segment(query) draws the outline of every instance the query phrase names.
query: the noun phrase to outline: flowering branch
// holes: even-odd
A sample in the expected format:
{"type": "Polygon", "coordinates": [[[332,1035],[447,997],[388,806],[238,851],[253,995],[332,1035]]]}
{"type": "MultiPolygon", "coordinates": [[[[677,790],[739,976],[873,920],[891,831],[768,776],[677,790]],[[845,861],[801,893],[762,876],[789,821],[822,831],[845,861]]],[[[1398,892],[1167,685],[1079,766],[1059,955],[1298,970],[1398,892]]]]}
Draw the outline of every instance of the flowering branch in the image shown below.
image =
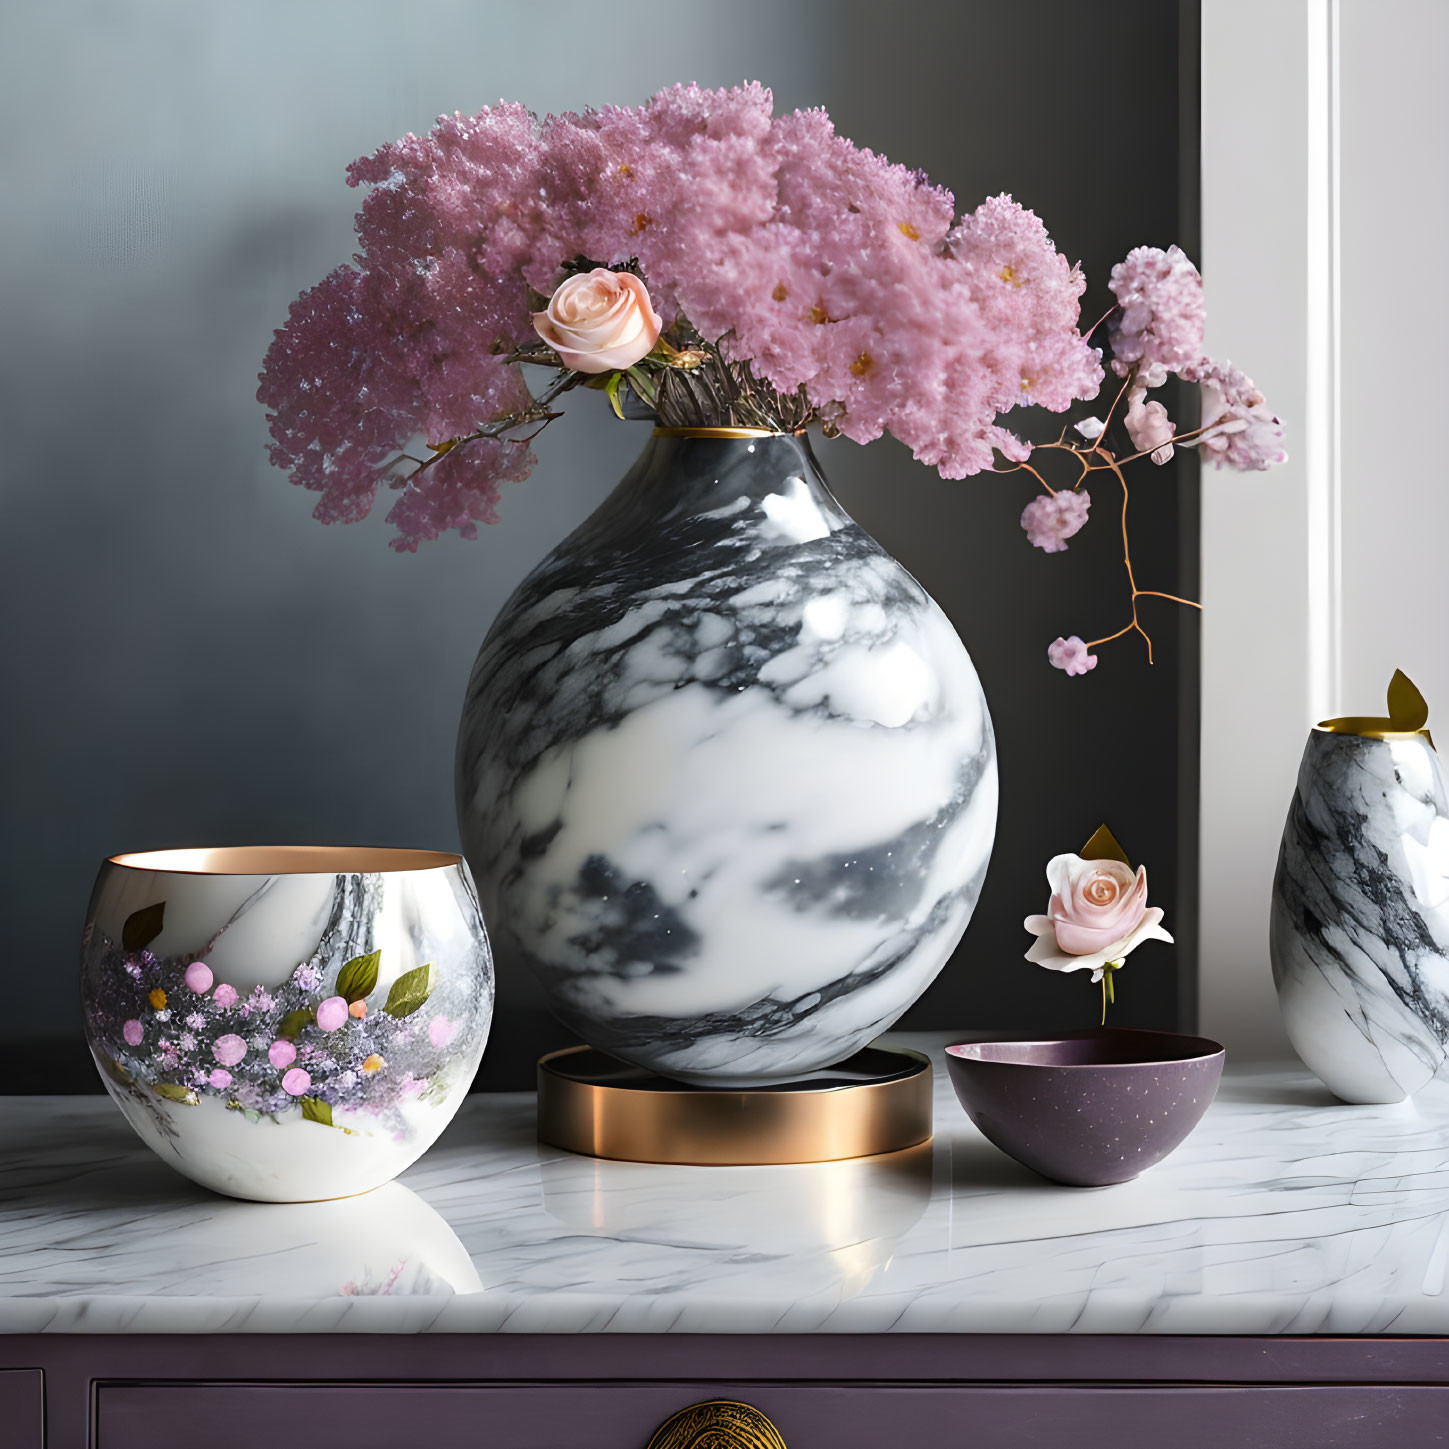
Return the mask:
{"type": "Polygon", "coordinates": [[[1218,365],[1202,354],[1203,320],[1201,277],[1179,249],[1137,248],[1112,273],[1111,286],[1119,304],[1108,314],[1114,354],[1113,369],[1122,380],[1104,419],[1087,418],[1074,425],[1085,442],[1068,441],[1065,427],[1055,442],[1038,445],[1039,450],[1070,453],[1080,469],[1071,494],[1065,497],[1037,475],[1047,493],[1028,504],[1020,519],[1031,543],[1047,552],[1061,552],[1086,523],[1091,499],[1083,485],[1091,472],[1111,472],[1121,489],[1120,529],[1131,619],[1118,630],[1088,642],[1077,635],[1057,638],[1047,649],[1049,662],[1069,675],[1088,674],[1099,660],[1092,650],[1136,632],[1144,640],[1149,664],[1154,660],[1153,640],[1140,619],[1139,600],[1157,598],[1200,610],[1199,602],[1161,590],[1141,588],[1137,582],[1128,527],[1130,491],[1123,467],[1148,456],[1159,466],[1170,460],[1177,446],[1200,447],[1219,463],[1242,470],[1260,470],[1284,459],[1281,426],[1250,379],[1229,364],[1218,365]],[[1202,422],[1195,428],[1177,432],[1162,403],[1146,396],[1174,374],[1202,387],[1202,422]],[[1102,443],[1125,398],[1122,420],[1135,450],[1122,457],[1102,443]]]}

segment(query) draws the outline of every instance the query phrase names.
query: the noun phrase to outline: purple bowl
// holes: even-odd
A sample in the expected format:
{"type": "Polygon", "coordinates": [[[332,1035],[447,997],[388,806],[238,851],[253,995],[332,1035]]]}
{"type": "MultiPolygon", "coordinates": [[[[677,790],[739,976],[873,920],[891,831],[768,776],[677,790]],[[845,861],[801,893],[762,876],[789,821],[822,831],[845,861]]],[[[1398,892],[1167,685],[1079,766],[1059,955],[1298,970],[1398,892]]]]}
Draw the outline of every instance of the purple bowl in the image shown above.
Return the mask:
{"type": "Polygon", "coordinates": [[[969,1042],[946,1047],[947,1068],[959,1102],[977,1127],[997,1148],[1048,1179],[1071,1186],[1104,1186],[1130,1180],[1171,1153],[1198,1123],[1215,1096],[1224,1061],[1223,1046],[1206,1038],[1145,1030],[1106,1028],[1067,1034],[1055,1040],[969,1042]]]}

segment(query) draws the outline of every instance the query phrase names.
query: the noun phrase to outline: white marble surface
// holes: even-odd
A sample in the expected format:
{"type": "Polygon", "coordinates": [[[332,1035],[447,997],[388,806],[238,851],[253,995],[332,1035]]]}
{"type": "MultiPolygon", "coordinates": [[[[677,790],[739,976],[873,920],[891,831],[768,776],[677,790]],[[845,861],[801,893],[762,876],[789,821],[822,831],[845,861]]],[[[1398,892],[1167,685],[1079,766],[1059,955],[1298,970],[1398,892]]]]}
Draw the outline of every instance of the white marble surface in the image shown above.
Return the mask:
{"type": "Polygon", "coordinates": [[[394,1185],[344,1203],[252,1205],[211,1196],[164,1167],[102,1098],[0,1098],[0,1330],[11,1332],[432,1331],[489,1332],[953,1332],[1449,1334],[1449,1083],[1435,1082],[1410,1104],[1352,1107],[1335,1102],[1302,1068],[1231,1069],[1203,1124],[1175,1155],[1134,1183],[1092,1191],[1051,1186],[999,1154],[972,1127],[951,1096],[937,1044],[937,1138],[909,1162],[885,1159],[807,1167],[688,1169],[588,1161],[535,1144],[530,1096],[472,1097],[435,1148],[394,1185]]]}

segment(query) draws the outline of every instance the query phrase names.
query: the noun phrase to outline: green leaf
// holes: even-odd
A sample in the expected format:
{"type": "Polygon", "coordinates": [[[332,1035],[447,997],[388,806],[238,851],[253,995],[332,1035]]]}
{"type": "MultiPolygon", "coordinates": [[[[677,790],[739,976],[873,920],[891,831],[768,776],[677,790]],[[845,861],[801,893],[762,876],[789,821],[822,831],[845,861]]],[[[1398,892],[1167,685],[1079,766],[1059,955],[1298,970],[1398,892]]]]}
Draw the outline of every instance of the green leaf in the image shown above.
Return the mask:
{"type": "Polygon", "coordinates": [[[397,978],[389,991],[384,1010],[395,1018],[403,1018],[417,1011],[426,1002],[431,990],[431,964],[426,964],[407,972],[397,978]]]}
{"type": "Polygon", "coordinates": [[[1418,689],[1401,670],[1396,670],[1388,687],[1387,698],[1389,717],[1395,731],[1412,732],[1423,729],[1427,723],[1429,711],[1427,703],[1418,689]]]}
{"type": "Polygon", "coordinates": [[[1084,860],[1116,860],[1130,867],[1131,863],[1126,854],[1108,827],[1103,823],[1079,853],[1084,860]]]}
{"type": "Polygon", "coordinates": [[[623,374],[616,371],[610,375],[605,385],[605,391],[611,406],[617,418],[622,421],[626,419],[619,398],[619,391],[623,378],[623,374]]]}
{"type": "Polygon", "coordinates": [[[331,1105],[319,1098],[307,1096],[303,1096],[298,1099],[305,1119],[331,1127],[334,1126],[331,1105]]]}
{"type": "Polygon", "coordinates": [[[376,988],[381,952],[378,950],[348,961],[339,972],[336,987],[336,994],[343,997],[350,1004],[366,997],[376,988]]]}
{"type": "Polygon", "coordinates": [[[181,1104],[192,1106],[198,1105],[199,1098],[196,1092],[182,1084],[162,1082],[153,1085],[153,1091],[158,1095],[168,1100],[181,1104]]]}
{"type": "Polygon", "coordinates": [[[278,1027],[278,1036],[289,1041],[294,1041],[300,1032],[315,1021],[315,1010],[309,1007],[295,1009],[285,1014],[278,1027]]]}
{"type": "Polygon", "coordinates": [[[133,1081],[131,1074],[125,1069],[119,1061],[108,1056],[98,1056],[96,1059],[104,1072],[116,1082],[123,1086],[130,1086],[133,1081]]]}
{"type": "Polygon", "coordinates": [[[162,932],[164,918],[165,902],[158,902],[130,914],[122,927],[122,945],[129,951],[141,951],[162,932]]]}

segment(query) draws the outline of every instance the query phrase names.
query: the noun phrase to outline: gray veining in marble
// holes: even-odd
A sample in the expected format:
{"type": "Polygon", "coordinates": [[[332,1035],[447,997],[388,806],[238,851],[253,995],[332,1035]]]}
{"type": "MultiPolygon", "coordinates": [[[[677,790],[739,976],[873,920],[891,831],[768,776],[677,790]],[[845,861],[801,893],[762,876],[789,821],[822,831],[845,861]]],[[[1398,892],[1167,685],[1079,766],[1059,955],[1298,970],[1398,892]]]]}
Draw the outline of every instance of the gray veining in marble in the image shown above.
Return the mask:
{"type": "Polygon", "coordinates": [[[1418,1091],[1444,1063],[1449,1034],[1449,799],[1438,755],[1423,734],[1380,739],[1316,729],[1309,734],[1285,828],[1273,890],[1270,941],[1272,966],[1288,1037],[1304,1062],[1338,1095],[1350,1103],[1396,1102],[1418,1091]]]}
{"type": "Polygon", "coordinates": [[[12,1332],[433,1331],[476,1332],[952,1332],[1449,1334],[1449,1083],[1435,1082],[1408,1105],[1343,1106],[1300,1069],[1230,1070],[1204,1122],[1177,1153],[1133,1183],[1095,1191],[1051,1186],[997,1152],[976,1132],[950,1095],[937,1040],[937,1135],[933,1147],[897,1158],[800,1167],[684,1168],[586,1161],[534,1143],[530,1096],[472,1097],[434,1149],[395,1184],[343,1203],[255,1205],[215,1198],[171,1172],[137,1141],[110,1104],[98,1099],[0,1098],[0,1330],[12,1332]]]}
{"type": "Polygon", "coordinates": [[[752,1085],[801,1077],[843,1060],[891,1026],[937,975],[962,937],[982,887],[994,836],[998,790],[994,736],[979,678],[951,622],[915,579],[848,516],[832,496],[805,439],[778,435],[751,439],[656,438],[602,506],[527,577],[494,622],[473,667],[456,759],[460,831],[503,973],[528,968],[542,984],[555,1014],[589,1044],[668,1077],[709,1086],[752,1085]]]}

